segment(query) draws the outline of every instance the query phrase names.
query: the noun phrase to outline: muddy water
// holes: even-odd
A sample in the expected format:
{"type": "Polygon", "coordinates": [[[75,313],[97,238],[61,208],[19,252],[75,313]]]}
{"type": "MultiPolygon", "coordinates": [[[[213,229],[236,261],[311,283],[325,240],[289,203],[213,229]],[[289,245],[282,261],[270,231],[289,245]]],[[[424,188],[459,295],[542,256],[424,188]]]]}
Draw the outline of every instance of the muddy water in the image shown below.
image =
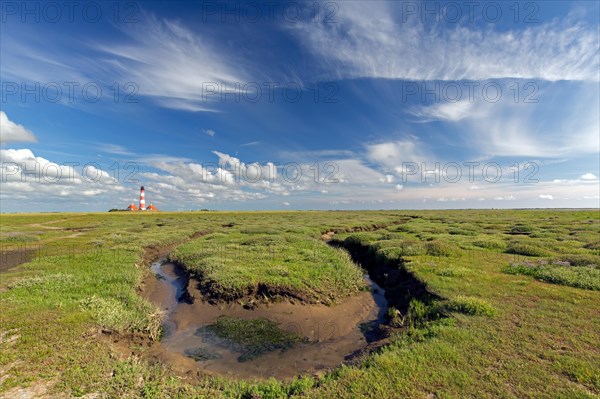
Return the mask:
{"type": "Polygon", "coordinates": [[[238,378],[265,378],[272,377],[287,379],[299,374],[319,374],[340,364],[350,355],[365,348],[375,335],[377,326],[384,321],[387,304],[383,290],[366,276],[366,281],[371,287],[371,292],[362,292],[335,306],[296,304],[283,302],[260,306],[252,310],[246,309],[238,304],[212,305],[204,301],[195,281],[189,281],[185,274],[174,265],[160,260],[151,266],[158,279],[148,286],[146,297],[165,311],[165,335],[159,344],[151,347],[149,355],[172,365],[176,371],[185,374],[215,374],[238,378]],[[220,344],[200,333],[202,327],[214,323],[219,316],[226,316],[246,319],[267,318],[279,324],[281,328],[305,337],[305,342],[299,342],[285,351],[276,350],[246,361],[238,361],[240,353],[220,344]],[[188,356],[192,352],[201,352],[206,360],[197,361],[188,356]],[[194,297],[193,302],[188,299],[194,297]]]}

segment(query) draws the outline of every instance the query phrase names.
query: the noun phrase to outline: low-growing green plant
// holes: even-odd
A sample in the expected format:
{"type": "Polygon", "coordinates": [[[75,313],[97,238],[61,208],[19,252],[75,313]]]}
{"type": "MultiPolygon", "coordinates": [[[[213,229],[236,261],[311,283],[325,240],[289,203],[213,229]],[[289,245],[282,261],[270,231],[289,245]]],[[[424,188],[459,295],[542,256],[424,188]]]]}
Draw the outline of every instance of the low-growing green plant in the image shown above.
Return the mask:
{"type": "Polygon", "coordinates": [[[480,239],[473,241],[473,245],[477,247],[488,249],[495,249],[500,250],[502,251],[506,249],[506,244],[503,240],[496,239],[490,236],[489,238],[487,237],[484,239],[480,239]]]}
{"type": "Polygon", "coordinates": [[[403,239],[391,239],[389,240],[379,241],[370,246],[371,249],[376,251],[383,259],[399,260],[404,257],[421,255],[423,252],[423,245],[419,240],[403,239]]]}
{"type": "Polygon", "coordinates": [[[309,239],[289,233],[282,235],[250,235],[237,232],[233,232],[228,235],[214,233],[191,241],[178,247],[170,255],[170,259],[181,264],[191,273],[199,279],[206,296],[215,301],[231,301],[250,296],[262,298],[281,298],[288,297],[314,303],[318,302],[331,304],[357,292],[365,285],[362,270],[352,262],[347,252],[341,249],[334,248],[319,240],[309,239]]]}
{"type": "Polygon", "coordinates": [[[413,327],[421,326],[428,321],[433,320],[440,318],[441,314],[439,304],[435,302],[426,303],[420,300],[414,298],[411,299],[405,316],[405,320],[407,324],[413,327]]]}
{"type": "Polygon", "coordinates": [[[381,234],[366,232],[359,232],[357,233],[353,233],[344,240],[344,245],[348,247],[359,245],[366,246],[377,241],[381,238],[381,234]]]}
{"type": "Polygon", "coordinates": [[[568,376],[572,381],[589,386],[592,389],[600,390],[600,374],[593,372],[593,368],[590,363],[590,360],[573,357],[572,355],[564,355],[555,361],[554,365],[558,370],[568,376]]]}
{"type": "Polygon", "coordinates": [[[510,234],[517,235],[529,235],[534,232],[534,228],[530,226],[521,224],[518,224],[514,226],[506,233],[510,234]]]}
{"type": "Polygon", "coordinates": [[[161,332],[161,322],[162,320],[160,312],[154,310],[152,306],[139,298],[134,304],[127,304],[115,298],[104,298],[93,295],[80,301],[81,308],[91,312],[95,321],[104,328],[116,331],[120,333],[138,331],[148,333],[152,339],[157,339],[161,332]]]}
{"type": "Polygon", "coordinates": [[[550,262],[544,260],[540,260],[536,262],[531,262],[525,261],[512,263],[502,269],[505,273],[519,275],[527,275],[544,282],[563,285],[592,290],[600,290],[600,269],[595,267],[583,266],[571,266],[569,262],[557,260],[550,262]]]}
{"type": "Polygon", "coordinates": [[[492,316],[496,314],[496,310],[488,302],[481,298],[465,296],[458,296],[448,301],[445,305],[445,308],[449,311],[462,313],[477,316],[492,316]]]}
{"type": "Polygon", "coordinates": [[[237,358],[240,362],[251,360],[260,355],[276,350],[284,351],[290,348],[296,343],[305,340],[300,335],[282,330],[277,323],[265,318],[253,319],[244,319],[225,316],[221,316],[213,324],[200,328],[195,335],[201,335],[204,340],[215,341],[219,344],[227,347],[242,354],[237,358]]]}
{"type": "Polygon", "coordinates": [[[511,243],[507,248],[505,252],[511,254],[527,256],[536,257],[547,256],[549,252],[541,248],[530,244],[518,243],[511,243]]]}
{"type": "Polygon", "coordinates": [[[436,256],[445,256],[443,257],[451,256],[454,250],[452,245],[442,241],[437,240],[433,240],[425,243],[425,247],[427,255],[436,256]]]}
{"type": "Polygon", "coordinates": [[[595,242],[591,242],[584,245],[584,248],[596,251],[600,251],[600,241],[593,241],[595,242]]]}
{"type": "Polygon", "coordinates": [[[436,268],[435,271],[436,274],[443,277],[462,277],[470,273],[470,270],[466,268],[462,267],[444,267],[440,268],[436,268]]]}
{"type": "Polygon", "coordinates": [[[448,234],[453,235],[475,236],[476,236],[479,234],[475,231],[458,228],[449,228],[448,230],[448,234]]]}
{"type": "Polygon", "coordinates": [[[600,267],[600,256],[595,255],[583,254],[564,254],[566,255],[561,255],[557,258],[561,261],[566,262],[573,266],[583,266],[600,267]]]}
{"type": "Polygon", "coordinates": [[[11,283],[8,286],[9,289],[31,289],[38,288],[43,289],[43,285],[44,286],[48,284],[59,285],[64,285],[68,284],[73,281],[74,276],[72,274],[60,273],[50,274],[39,276],[30,277],[18,280],[11,283]]]}
{"type": "Polygon", "coordinates": [[[22,234],[18,235],[14,235],[6,236],[1,238],[0,241],[7,244],[19,244],[36,242],[40,240],[40,238],[36,235],[27,235],[22,234]]]}
{"type": "Polygon", "coordinates": [[[400,328],[405,326],[407,321],[407,317],[406,315],[402,315],[401,311],[393,307],[389,307],[387,313],[387,317],[391,326],[396,328],[400,328]]]}

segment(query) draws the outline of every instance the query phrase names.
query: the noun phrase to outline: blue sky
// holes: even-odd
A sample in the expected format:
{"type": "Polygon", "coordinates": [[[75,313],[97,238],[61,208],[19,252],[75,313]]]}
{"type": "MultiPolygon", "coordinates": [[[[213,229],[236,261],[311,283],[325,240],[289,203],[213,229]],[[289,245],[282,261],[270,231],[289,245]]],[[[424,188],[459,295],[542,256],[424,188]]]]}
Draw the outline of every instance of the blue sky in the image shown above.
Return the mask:
{"type": "Polygon", "coordinates": [[[2,2],[0,36],[2,212],[59,211],[103,211],[137,202],[139,185],[145,185],[147,201],[164,210],[211,209],[397,209],[560,207],[599,207],[600,108],[599,91],[600,72],[599,7],[598,2],[421,2],[333,1],[285,2],[148,1],[142,2],[81,2],[73,9],[60,2],[2,2]]]}

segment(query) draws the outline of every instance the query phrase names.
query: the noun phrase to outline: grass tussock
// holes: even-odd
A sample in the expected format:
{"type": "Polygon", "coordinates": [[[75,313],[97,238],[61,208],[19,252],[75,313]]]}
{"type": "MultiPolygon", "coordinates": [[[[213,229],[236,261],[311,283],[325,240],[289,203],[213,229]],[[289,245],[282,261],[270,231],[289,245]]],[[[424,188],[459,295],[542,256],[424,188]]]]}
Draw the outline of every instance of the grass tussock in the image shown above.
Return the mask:
{"type": "Polygon", "coordinates": [[[120,333],[135,332],[140,332],[148,334],[152,340],[157,340],[161,331],[161,314],[148,303],[140,299],[135,299],[133,306],[125,304],[124,302],[114,298],[104,298],[95,296],[91,296],[80,301],[81,308],[91,313],[95,322],[106,329],[112,330],[120,333]]]}
{"type": "Polygon", "coordinates": [[[491,250],[498,250],[502,251],[506,249],[507,245],[503,240],[497,239],[493,237],[488,237],[484,236],[484,239],[480,238],[473,241],[473,245],[480,248],[491,250]]]}
{"type": "Polygon", "coordinates": [[[451,244],[438,240],[434,240],[425,243],[426,253],[431,256],[438,257],[447,257],[452,255],[456,251],[451,244]]]}
{"type": "Polygon", "coordinates": [[[537,262],[531,261],[514,262],[502,269],[505,273],[517,275],[526,275],[531,276],[540,281],[555,284],[563,285],[591,290],[600,290],[600,268],[594,266],[573,266],[567,261],[553,260],[555,261],[538,260],[537,262]]]}
{"type": "Polygon", "coordinates": [[[460,295],[450,300],[446,303],[445,307],[448,311],[461,313],[476,316],[494,316],[496,312],[495,308],[491,306],[488,302],[483,299],[475,297],[464,296],[460,295]]]}
{"type": "Polygon", "coordinates": [[[547,256],[548,252],[544,249],[531,244],[520,243],[512,243],[506,248],[506,253],[518,255],[534,257],[538,257],[547,256]]]}
{"type": "Polygon", "coordinates": [[[199,279],[206,295],[215,300],[233,301],[250,295],[259,299],[289,297],[309,302],[333,303],[357,292],[364,286],[362,271],[351,260],[345,251],[331,247],[319,240],[308,240],[289,233],[285,235],[250,235],[240,232],[233,232],[229,235],[213,234],[202,237],[180,246],[171,254],[170,258],[181,264],[199,279]]]}

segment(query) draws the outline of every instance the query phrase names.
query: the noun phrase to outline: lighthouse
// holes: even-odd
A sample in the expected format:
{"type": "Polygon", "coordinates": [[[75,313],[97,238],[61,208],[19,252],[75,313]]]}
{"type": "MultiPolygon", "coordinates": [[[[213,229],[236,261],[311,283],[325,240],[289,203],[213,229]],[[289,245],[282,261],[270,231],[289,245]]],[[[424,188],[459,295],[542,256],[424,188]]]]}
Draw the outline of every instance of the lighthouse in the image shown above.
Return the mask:
{"type": "Polygon", "coordinates": [[[142,186],[140,190],[140,196],[139,209],[143,211],[144,210],[146,210],[145,201],[145,196],[144,187],[142,186]]]}
{"type": "Polygon", "coordinates": [[[145,191],[144,186],[141,186],[140,191],[139,209],[135,204],[131,203],[126,209],[130,211],[160,211],[153,204],[149,204],[147,208],[146,206],[145,197],[145,191]]]}

